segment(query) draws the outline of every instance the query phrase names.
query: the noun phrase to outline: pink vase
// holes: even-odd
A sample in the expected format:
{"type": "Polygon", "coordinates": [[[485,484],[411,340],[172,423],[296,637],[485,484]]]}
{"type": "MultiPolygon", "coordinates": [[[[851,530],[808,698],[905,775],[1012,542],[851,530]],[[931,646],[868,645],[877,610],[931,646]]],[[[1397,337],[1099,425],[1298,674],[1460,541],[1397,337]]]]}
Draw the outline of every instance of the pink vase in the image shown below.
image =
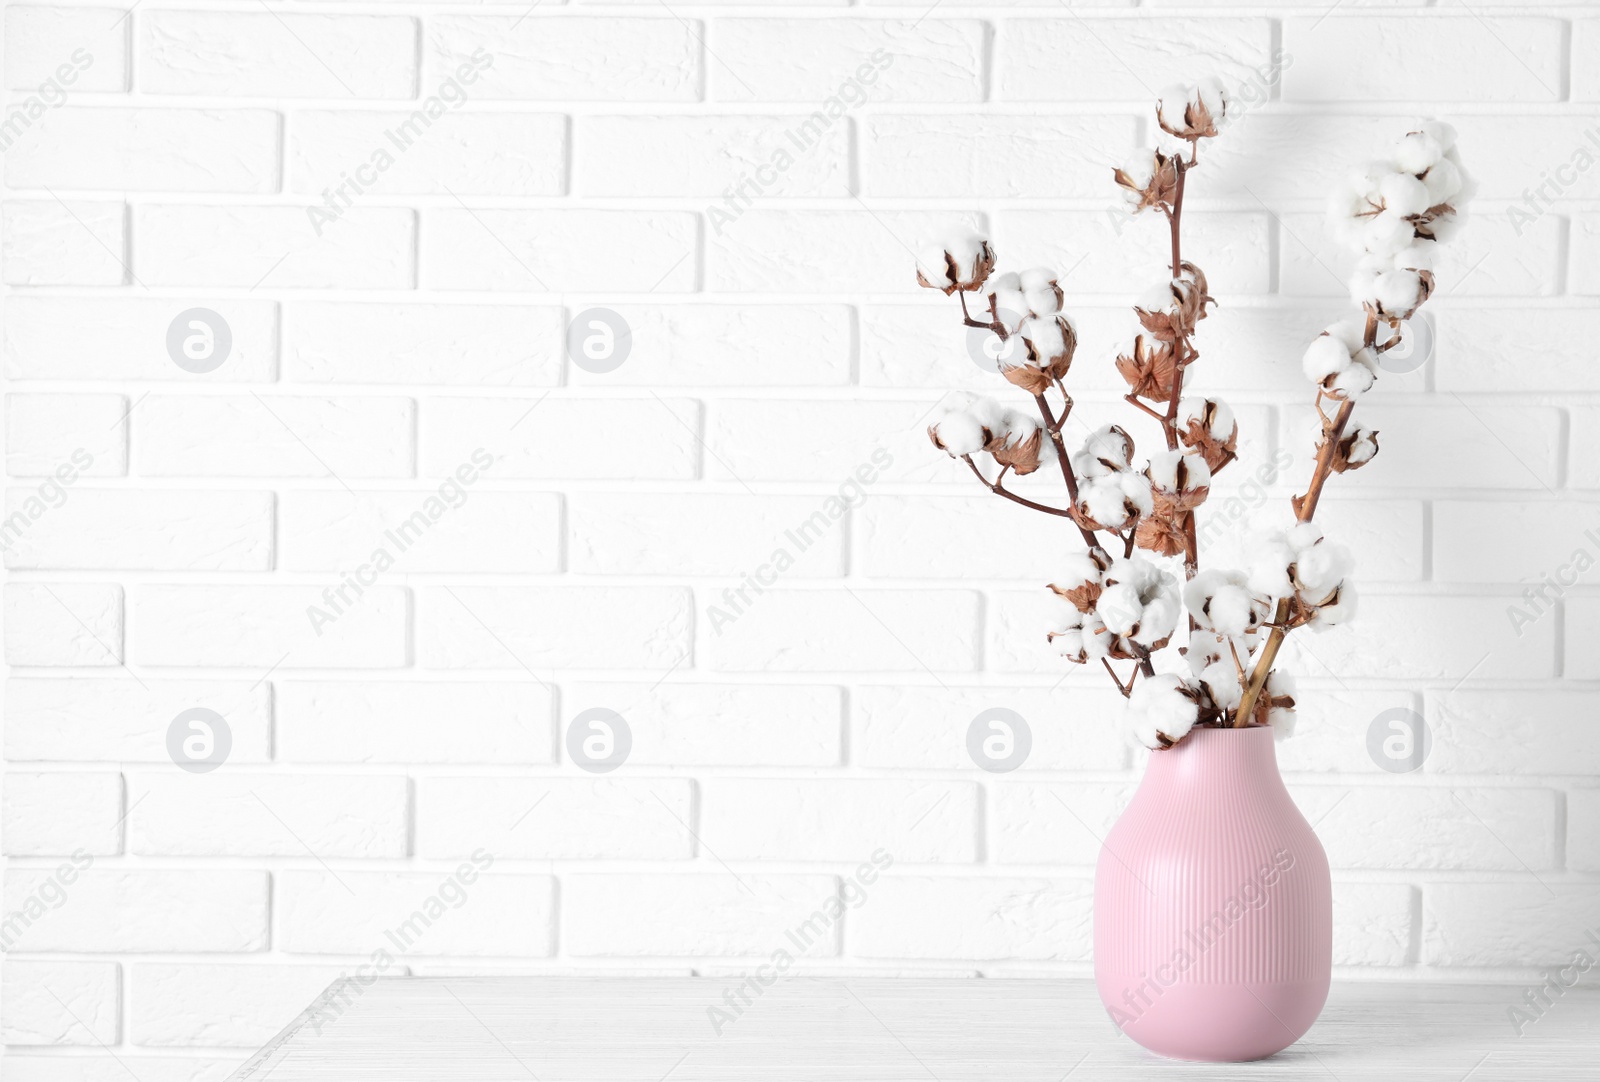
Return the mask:
{"type": "Polygon", "coordinates": [[[1102,846],[1096,874],[1094,915],[1095,971],[1099,993],[1113,1020],[1132,1039],[1158,1054],[1190,1060],[1241,1061],[1270,1056],[1295,1042],[1311,1027],[1326,1001],[1331,975],[1331,890],[1328,862],[1316,835],[1290,798],[1277,769],[1272,730],[1199,728],[1174,748],[1152,753],[1141,786],[1102,846]]]}

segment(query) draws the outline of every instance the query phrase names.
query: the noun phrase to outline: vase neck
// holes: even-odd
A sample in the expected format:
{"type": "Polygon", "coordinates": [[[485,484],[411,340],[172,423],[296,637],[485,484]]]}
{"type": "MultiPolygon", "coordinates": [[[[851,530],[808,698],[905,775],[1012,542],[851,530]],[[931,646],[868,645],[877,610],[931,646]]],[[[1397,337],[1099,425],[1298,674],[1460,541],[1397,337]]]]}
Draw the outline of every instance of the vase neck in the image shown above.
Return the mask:
{"type": "Polygon", "coordinates": [[[1167,788],[1202,786],[1213,789],[1241,786],[1282,785],[1276,762],[1274,735],[1268,726],[1241,729],[1197,728],[1175,747],[1151,753],[1144,781],[1167,788]]]}

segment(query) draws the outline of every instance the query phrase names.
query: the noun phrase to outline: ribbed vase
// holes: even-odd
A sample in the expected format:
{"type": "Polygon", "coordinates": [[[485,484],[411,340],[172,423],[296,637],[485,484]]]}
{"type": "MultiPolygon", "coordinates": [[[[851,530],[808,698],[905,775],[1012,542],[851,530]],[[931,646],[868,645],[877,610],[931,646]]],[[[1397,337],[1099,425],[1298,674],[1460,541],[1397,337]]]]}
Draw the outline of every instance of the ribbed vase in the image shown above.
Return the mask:
{"type": "Polygon", "coordinates": [[[1324,849],[1288,794],[1277,767],[1272,729],[1197,729],[1175,747],[1152,753],[1141,786],[1102,846],[1095,881],[1095,970],[1099,993],[1113,1019],[1130,1038],[1158,1054],[1191,1060],[1240,1061],[1270,1056],[1298,1040],[1312,1025],[1325,1003],[1331,975],[1332,914],[1329,869],[1324,849]]]}

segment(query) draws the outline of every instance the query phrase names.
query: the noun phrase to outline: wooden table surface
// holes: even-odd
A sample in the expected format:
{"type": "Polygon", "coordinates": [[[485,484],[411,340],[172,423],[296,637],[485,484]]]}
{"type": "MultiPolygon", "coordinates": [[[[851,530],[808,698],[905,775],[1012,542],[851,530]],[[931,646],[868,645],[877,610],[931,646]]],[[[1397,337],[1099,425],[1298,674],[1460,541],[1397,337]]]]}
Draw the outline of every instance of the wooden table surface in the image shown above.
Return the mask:
{"type": "Polygon", "coordinates": [[[736,1011],[723,999],[738,978],[522,977],[391,978],[333,986],[233,1075],[240,1082],[695,1082],[1089,1082],[1152,1078],[1438,1082],[1600,1079],[1600,976],[1585,975],[1518,1035],[1507,1010],[1524,1002],[1522,986],[1336,982],[1324,1015],[1303,1041],[1271,1059],[1243,1065],[1192,1064],[1155,1058],[1116,1032],[1087,980],[783,978],[736,1011]]]}

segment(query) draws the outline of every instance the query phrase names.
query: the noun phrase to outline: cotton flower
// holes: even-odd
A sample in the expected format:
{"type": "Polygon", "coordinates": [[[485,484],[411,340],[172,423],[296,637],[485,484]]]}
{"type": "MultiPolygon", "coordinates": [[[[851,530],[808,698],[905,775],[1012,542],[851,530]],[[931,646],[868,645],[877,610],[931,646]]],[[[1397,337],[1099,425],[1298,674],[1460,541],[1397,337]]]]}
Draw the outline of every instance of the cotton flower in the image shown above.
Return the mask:
{"type": "Polygon", "coordinates": [[[1113,170],[1113,178],[1133,214],[1152,207],[1170,206],[1176,198],[1178,171],[1177,160],[1157,149],[1147,147],[1135,151],[1123,165],[1113,170]]]}
{"type": "Polygon", "coordinates": [[[1365,344],[1363,326],[1351,321],[1342,321],[1329,327],[1308,346],[1302,361],[1303,371],[1307,378],[1318,384],[1324,395],[1337,400],[1351,400],[1357,398],[1374,384],[1378,367],[1377,353],[1365,344]]]}
{"type": "Polygon", "coordinates": [[[1194,263],[1185,261],[1180,264],[1181,274],[1146,291],[1134,306],[1135,312],[1147,332],[1162,342],[1173,342],[1192,334],[1199,320],[1205,318],[1207,305],[1214,300],[1209,295],[1206,277],[1194,263]]]}
{"type": "Polygon", "coordinates": [[[1002,325],[1008,334],[1015,334],[1027,319],[1053,316],[1060,312],[1064,295],[1052,269],[1040,267],[1023,272],[1006,272],[989,279],[986,294],[990,315],[990,322],[1002,325]]]}
{"type": "Polygon", "coordinates": [[[1369,254],[1360,260],[1350,279],[1351,296],[1355,301],[1392,324],[1411,317],[1433,292],[1434,280],[1431,271],[1432,251],[1421,245],[1412,245],[1391,254],[1369,254]]]}
{"type": "Polygon", "coordinates": [[[1379,449],[1378,431],[1357,425],[1341,437],[1336,446],[1332,462],[1332,471],[1341,473],[1360,468],[1375,457],[1379,449]]]}
{"type": "MultiPolygon", "coordinates": [[[[1047,375],[1045,387],[1053,380],[1059,380],[1067,374],[1077,345],[1076,327],[1066,315],[1033,316],[1023,321],[1018,333],[1025,347],[1025,364],[1047,375]]],[[[1032,393],[1042,393],[1043,387],[1036,388],[1021,384],[1032,393]]],[[[1014,383],[1020,383],[1008,370],[1005,374],[1014,383]]]]}
{"type": "Polygon", "coordinates": [[[977,233],[959,232],[949,237],[943,242],[926,249],[919,255],[917,262],[917,279],[923,287],[939,289],[947,295],[960,291],[975,291],[981,288],[993,269],[995,257],[987,239],[977,233]]]}
{"type": "Polygon", "coordinates": [[[1152,510],[1139,522],[1135,538],[1138,547],[1167,557],[1186,553],[1188,541],[1186,525],[1189,514],[1207,498],[1211,481],[1210,470],[1201,454],[1182,450],[1168,450],[1152,455],[1145,472],[1152,485],[1152,510]]]}
{"type": "Polygon", "coordinates": [[[1079,479],[1101,477],[1130,467],[1134,450],[1134,440],[1120,425],[1106,425],[1092,432],[1087,438],[1081,450],[1071,456],[1071,464],[1079,479]]]}
{"type": "Polygon", "coordinates": [[[1155,674],[1136,683],[1125,704],[1124,717],[1131,743],[1155,750],[1169,747],[1186,737],[1200,717],[1199,692],[1178,674],[1155,674]]]}
{"type": "Polygon", "coordinates": [[[1030,314],[1036,317],[1050,316],[1061,311],[1064,294],[1057,280],[1056,272],[1052,268],[1038,267],[1022,272],[1019,276],[1019,284],[1030,314]]]}
{"type": "Polygon", "coordinates": [[[1081,613],[1092,612],[1103,590],[1105,572],[1110,568],[1110,560],[1104,551],[1097,549],[1091,552],[1070,554],[1063,558],[1062,572],[1057,581],[1049,584],[1049,588],[1053,593],[1069,602],[1081,613]]]}
{"type": "Polygon", "coordinates": [[[1239,676],[1240,666],[1235,660],[1235,652],[1242,658],[1249,657],[1249,651],[1241,644],[1204,627],[1191,632],[1188,644],[1183,651],[1195,684],[1216,714],[1222,715],[1236,708],[1242,698],[1243,690],[1239,676]]]}
{"type": "Polygon", "coordinates": [[[1042,462],[1054,459],[1054,449],[1037,420],[1030,415],[1002,406],[991,399],[975,396],[963,396],[927,429],[933,444],[953,457],[962,457],[986,451],[1000,464],[1021,475],[1033,473],[1042,462]]]}
{"type": "Polygon", "coordinates": [[[1134,395],[1152,401],[1164,402],[1169,400],[1178,371],[1174,345],[1168,341],[1163,341],[1140,334],[1116,359],[1115,364],[1118,371],[1128,383],[1134,395]]]}
{"type": "Polygon", "coordinates": [[[1388,258],[1417,242],[1447,241],[1457,227],[1471,189],[1455,148],[1455,132],[1447,125],[1430,122],[1401,137],[1387,160],[1375,162],[1349,174],[1330,202],[1330,224],[1335,235],[1355,251],[1388,258]]]}
{"type": "Polygon", "coordinates": [[[1119,638],[1147,650],[1156,650],[1166,645],[1176,625],[1181,609],[1180,591],[1174,576],[1142,558],[1137,556],[1117,560],[1105,574],[1103,590],[1094,608],[1107,630],[1119,638]]]}
{"type": "Polygon", "coordinates": [[[1157,106],[1157,120],[1162,130],[1175,137],[1189,141],[1218,135],[1226,119],[1230,98],[1220,81],[1214,77],[1207,77],[1192,85],[1180,85],[1169,87],[1163,91],[1157,106]]]}
{"type": "Polygon", "coordinates": [[[1111,656],[1113,646],[1112,637],[1095,614],[1082,612],[1064,598],[1057,597],[1054,601],[1055,606],[1046,633],[1047,640],[1060,656],[1078,664],[1111,656]]]}
{"type": "Polygon", "coordinates": [[[1295,706],[1296,685],[1292,675],[1280,670],[1273,670],[1269,675],[1263,694],[1257,704],[1258,713],[1264,707],[1266,715],[1264,723],[1273,726],[1275,739],[1282,740],[1293,734],[1297,717],[1295,706]]]}
{"type": "Polygon", "coordinates": [[[1184,586],[1184,602],[1189,613],[1199,627],[1231,640],[1244,640],[1268,618],[1268,605],[1266,599],[1251,591],[1247,574],[1236,570],[1208,569],[1198,573],[1184,586]]]}
{"type": "Polygon", "coordinates": [[[1078,499],[1072,509],[1072,518],[1086,529],[1119,531],[1135,518],[1149,513],[1153,506],[1149,480],[1143,474],[1130,470],[1122,470],[1101,476],[1080,480],[1078,499]]]}
{"type": "Polygon", "coordinates": [[[1177,418],[1179,438],[1183,446],[1200,454],[1213,474],[1236,459],[1238,427],[1231,409],[1221,400],[1209,398],[1185,398],[1180,402],[1177,418]]]}
{"type": "Polygon", "coordinates": [[[1343,546],[1325,539],[1320,528],[1313,523],[1300,523],[1285,532],[1266,535],[1258,539],[1250,564],[1247,584],[1253,593],[1290,602],[1290,624],[1329,626],[1347,619],[1354,611],[1355,593],[1347,578],[1353,566],[1349,551],[1343,546]]]}

